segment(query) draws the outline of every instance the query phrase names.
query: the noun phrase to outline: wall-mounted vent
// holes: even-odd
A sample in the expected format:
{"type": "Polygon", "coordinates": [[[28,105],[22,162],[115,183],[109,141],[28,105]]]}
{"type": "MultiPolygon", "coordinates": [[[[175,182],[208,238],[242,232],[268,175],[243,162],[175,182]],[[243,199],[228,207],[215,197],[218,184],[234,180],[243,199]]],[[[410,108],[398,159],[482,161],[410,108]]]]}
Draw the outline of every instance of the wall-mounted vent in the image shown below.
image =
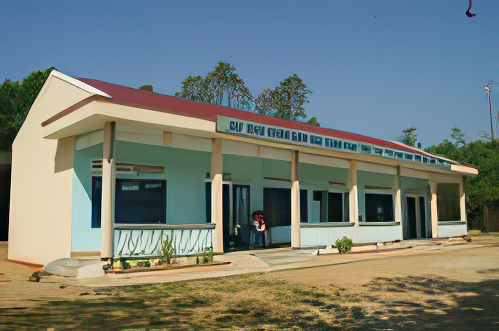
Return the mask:
{"type": "Polygon", "coordinates": [[[91,170],[94,171],[102,171],[102,160],[91,160],[91,170]]]}
{"type": "MultiPolygon", "coordinates": [[[[127,174],[131,175],[139,173],[155,173],[157,174],[164,173],[164,167],[160,166],[154,166],[135,164],[130,164],[116,163],[116,174],[127,174]]],[[[91,160],[91,172],[102,172],[102,160],[99,159],[95,160],[91,160]]]]}
{"type": "Polygon", "coordinates": [[[116,167],[116,172],[133,172],[134,170],[134,169],[133,165],[129,165],[117,164],[116,167]]]}

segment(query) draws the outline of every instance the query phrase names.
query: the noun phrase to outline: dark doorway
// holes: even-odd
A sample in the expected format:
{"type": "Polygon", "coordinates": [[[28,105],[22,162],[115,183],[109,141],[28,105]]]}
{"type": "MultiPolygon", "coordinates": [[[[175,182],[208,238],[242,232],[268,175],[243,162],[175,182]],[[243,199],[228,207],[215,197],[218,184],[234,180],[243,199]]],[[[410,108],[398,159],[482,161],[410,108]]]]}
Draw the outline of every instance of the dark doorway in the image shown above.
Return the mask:
{"type": "Polygon", "coordinates": [[[264,188],[264,216],[266,227],[268,228],[280,226],[291,226],[291,189],[273,188],[264,188]]]}
{"type": "MultiPolygon", "coordinates": [[[[249,185],[233,185],[227,182],[224,182],[222,188],[222,210],[223,232],[223,241],[224,251],[230,251],[236,249],[240,249],[246,245],[249,240],[249,232],[247,241],[244,237],[249,228],[250,221],[249,210],[249,185]]],[[[205,182],[206,204],[206,219],[207,223],[211,223],[211,182],[205,182]]]]}
{"type": "Polygon", "coordinates": [[[406,218],[407,226],[405,234],[403,239],[410,239],[427,238],[426,221],[426,217],[425,198],[422,196],[415,195],[413,196],[407,196],[406,201],[406,218]]]}
{"type": "Polygon", "coordinates": [[[250,232],[253,227],[250,212],[250,185],[240,185],[234,184],[232,192],[233,192],[233,229],[232,234],[233,246],[235,250],[248,249],[250,237],[250,232]]]}
{"type": "Polygon", "coordinates": [[[417,218],[416,209],[416,198],[412,197],[407,197],[407,211],[408,229],[409,235],[408,239],[414,239],[418,238],[417,233],[417,223],[416,216],[417,218]]]}
{"type": "Polygon", "coordinates": [[[420,196],[419,199],[419,214],[420,220],[421,234],[421,238],[428,238],[426,228],[426,214],[425,201],[424,197],[420,196]]]}
{"type": "Polygon", "coordinates": [[[231,205],[230,184],[223,184],[223,206],[222,210],[223,224],[224,250],[228,250],[234,247],[234,244],[232,236],[231,211],[231,205]]]}

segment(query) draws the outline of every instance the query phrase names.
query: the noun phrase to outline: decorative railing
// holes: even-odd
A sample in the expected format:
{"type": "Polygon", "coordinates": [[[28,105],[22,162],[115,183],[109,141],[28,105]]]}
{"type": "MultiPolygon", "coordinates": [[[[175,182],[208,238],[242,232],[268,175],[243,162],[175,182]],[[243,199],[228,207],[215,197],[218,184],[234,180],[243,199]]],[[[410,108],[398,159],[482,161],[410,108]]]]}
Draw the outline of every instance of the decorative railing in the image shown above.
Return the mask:
{"type": "Polygon", "coordinates": [[[186,224],[184,225],[115,225],[114,232],[114,257],[149,257],[158,256],[163,240],[168,237],[173,239],[177,255],[194,255],[202,252],[206,249],[212,247],[212,231],[214,228],[214,224],[186,224]]]}

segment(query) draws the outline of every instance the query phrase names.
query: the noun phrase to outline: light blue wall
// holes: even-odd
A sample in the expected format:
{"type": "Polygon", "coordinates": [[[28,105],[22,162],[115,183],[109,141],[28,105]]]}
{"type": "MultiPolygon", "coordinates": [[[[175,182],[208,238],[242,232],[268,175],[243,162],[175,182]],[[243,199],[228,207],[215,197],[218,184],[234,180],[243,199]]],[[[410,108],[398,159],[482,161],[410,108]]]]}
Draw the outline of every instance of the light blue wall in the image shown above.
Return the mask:
{"type": "MultiPolygon", "coordinates": [[[[118,141],[116,145],[116,162],[148,165],[165,166],[165,174],[139,174],[134,176],[117,174],[117,178],[140,179],[167,179],[167,197],[166,220],[167,224],[183,224],[206,223],[205,200],[205,184],[206,172],[210,172],[211,153],[205,152],[197,152],[178,149],[118,141]]],[[[91,229],[91,179],[92,175],[90,167],[91,159],[102,159],[102,145],[97,145],[75,152],[74,163],[75,174],[73,188],[72,233],[72,251],[97,251],[101,249],[101,229],[91,229]]]]}
{"type": "Polygon", "coordinates": [[[223,155],[223,168],[225,173],[230,173],[232,178],[232,183],[238,185],[250,185],[250,211],[259,210],[263,209],[263,189],[261,189],[263,182],[263,160],[260,158],[230,155],[223,155]]]}
{"type": "Polygon", "coordinates": [[[102,232],[100,228],[91,228],[91,220],[92,206],[91,201],[92,179],[90,159],[102,159],[102,143],[79,151],[75,151],[73,164],[74,168],[72,207],[71,244],[71,251],[100,251],[101,247],[102,232]]]}

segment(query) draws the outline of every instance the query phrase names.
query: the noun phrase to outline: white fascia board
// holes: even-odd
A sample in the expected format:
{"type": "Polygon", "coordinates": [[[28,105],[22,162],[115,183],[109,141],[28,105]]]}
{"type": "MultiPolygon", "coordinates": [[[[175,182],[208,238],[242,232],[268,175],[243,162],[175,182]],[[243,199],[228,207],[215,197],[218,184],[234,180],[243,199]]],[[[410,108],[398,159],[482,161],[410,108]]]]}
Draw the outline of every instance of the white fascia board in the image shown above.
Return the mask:
{"type": "Polygon", "coordinates": [[[95,95],[100,95],[104,97],[111,98],[113,98],[111,96],[104,92],[89,85],[69,76],[53,69],[50,75],[51,75],[60,79],[72,85],[88,92],[95,95]]]}
{"type": "Polygon", "coordinates": [[[477,176],[478,174],[478,170],[474,168],[466,166],[456,164],[452,164],[451,167],[451,171],[455,171],[464,174],[462,175],[473,176],[477,176]]]}

